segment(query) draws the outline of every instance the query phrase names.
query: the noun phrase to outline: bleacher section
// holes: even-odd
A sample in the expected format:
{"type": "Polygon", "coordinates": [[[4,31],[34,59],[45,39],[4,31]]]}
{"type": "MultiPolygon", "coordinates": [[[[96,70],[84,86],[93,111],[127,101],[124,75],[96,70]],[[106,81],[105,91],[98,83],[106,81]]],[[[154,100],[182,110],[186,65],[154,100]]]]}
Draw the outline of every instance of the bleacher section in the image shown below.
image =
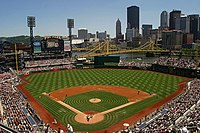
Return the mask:
{"type": "Polygon", "coordinates": [[[18,84],[19,80],[20,81],[17,76],[12,73],[5,72],[2,74],[0,74],[0,124],[0,133],[14,133],[21,132],[26,133],[39,131],[42,132],[48,131],[53,133],[57,132],[49,127],[49,126],[43,123],[41,119],[37,116],[36,112],[32,109],[31,105],[26,101],[26,96],[19,92],[19,90],[14,86],[18,84]]]}

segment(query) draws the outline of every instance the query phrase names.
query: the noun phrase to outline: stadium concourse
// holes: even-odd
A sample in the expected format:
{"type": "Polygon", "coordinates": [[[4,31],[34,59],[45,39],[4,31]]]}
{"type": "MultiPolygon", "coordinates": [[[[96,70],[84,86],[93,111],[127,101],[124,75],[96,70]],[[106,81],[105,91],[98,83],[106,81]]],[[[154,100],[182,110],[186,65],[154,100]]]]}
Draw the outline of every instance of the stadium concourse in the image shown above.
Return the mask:
{"type": "MultiPolygon", "coordinates": [[[[172,100],[167,104],[161,107],[136,123],[127,123],[125,128],[119,131],[116,131],[116,133],[149,132],[199,132],[200,130],[200,83],[200,79],[194,79],[188,82],[183,94],[181,94],[172,100]]],[[[38,132],[51,133],[64,132],[57,129],[57,131],[53,129],[47,124],[44,123],[31,106],[26,100],[26,96],[15,87],[17,85],[20,83],[20,79],[15,75],[11,72],[4,72],[0,74],[0,133],[11,131],[22,132],[38,132]]],[[[26,66],[30,66],[19,72],[27,75],[30,71],[37,71],[57,69],[59,68],[72,69],[73,67],[70,60],[67,59],[66,64],[62,64],[63,60],[45,60],[39,61],[27,62],[26,66]],[[37,67],[41,65],[43,67],[37,67]]],[[[182,67],[193,68],[195,63],[191,63],[188,61],[183,61],[184,59],[165,58],[161,57],[156,63],[164,65],[174,65],[182,67]]]]}

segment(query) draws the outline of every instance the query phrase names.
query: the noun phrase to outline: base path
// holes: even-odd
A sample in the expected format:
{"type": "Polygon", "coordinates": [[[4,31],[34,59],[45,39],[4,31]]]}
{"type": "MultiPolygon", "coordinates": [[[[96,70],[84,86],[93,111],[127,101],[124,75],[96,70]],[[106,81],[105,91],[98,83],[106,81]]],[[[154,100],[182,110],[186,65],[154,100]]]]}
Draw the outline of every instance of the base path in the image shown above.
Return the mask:
{"type": "Polygon", "coordinates": [[[132,101],[134,102],[138,100],[142,100],[147,98],[151,95],[145,92],[130,88],[121,86],[114,86],[98,85],[92,85],[90,86],[79,86],[75,87],[67,88],[60,90],[54,91],[50,93],[49,94],[54,97],[62,101],[63,101],[66,96],[69,96],[78,94],[92,91],[99,90],[110,92],[114,94],[115,94],[126,97],[128,98],[130,102],[132,101]]]}
{"type": "Polygon", "coordinates": [[[125,104],[124,104],[120,106],[118,106],[114,108],[110,109],[100,113],[98,114],[106,114],[114,111],[125,107],[135,103],[137,102],[130,102],[125,104]]]}
{"type": "MultiPolygon", "coordinates": [[[[145,92],[125,87],[117,86],[100,86],[95,85],[91,86],[85,86],[73,87],[55,91],[52,92],[47,94],[48,93],[42,93],[58,103],[66,107],[77,114],[75,117],[75,120],[80,123],[87,124],[94,124],[100,122],[104,119],[104,115],[106,114],[114,111],[125,107],[150,97],[155,96],[145,92]],[[96,91],[95,90],[100,91],[98,90],[110,92],[114,94],[120,95],[128,98],[129,102],[127,103],[113,108],[102,112],[96,112],[92,114],[88,114],[84,113],[61,101],[62,99],[63,101],[65,97],[78,94],[87,92],[92,91],[96,91]]],[[[96,101],[101,102],[101,99],[99,99],[93,98],[95,99],[90,99],[90,101],[96,101]]]]}

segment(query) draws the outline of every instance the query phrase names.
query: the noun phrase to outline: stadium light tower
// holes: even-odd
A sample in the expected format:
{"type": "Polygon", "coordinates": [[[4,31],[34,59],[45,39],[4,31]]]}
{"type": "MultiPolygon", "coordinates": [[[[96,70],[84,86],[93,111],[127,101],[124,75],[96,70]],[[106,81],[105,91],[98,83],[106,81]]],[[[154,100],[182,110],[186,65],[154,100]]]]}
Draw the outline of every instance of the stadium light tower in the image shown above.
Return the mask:
{"type": "Polygon", "coordinates": [[[70,44],[70,57],[72,57],[72,28],[74,28],[74,19],[67,19],[67,26],[69,30],[69,34],[70,44]]]}
{"type": "Polygon", "coordinates": [[[34,51],[33,50],[33,41],[34,43],[33,38],[33,27],[36,27],[35,21],[35,17],[33,16],[28,16],[27,19],[27,24],[29,28],[30,26],[30,37],[31,51],[31,55],[34,51]]]}

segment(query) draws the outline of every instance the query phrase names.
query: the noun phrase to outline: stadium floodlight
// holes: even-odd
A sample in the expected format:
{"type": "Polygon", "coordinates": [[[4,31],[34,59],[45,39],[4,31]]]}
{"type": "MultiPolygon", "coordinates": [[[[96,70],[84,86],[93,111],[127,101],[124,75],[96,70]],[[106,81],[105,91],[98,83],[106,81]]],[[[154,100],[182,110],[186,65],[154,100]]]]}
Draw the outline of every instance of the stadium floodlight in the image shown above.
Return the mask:
{"type": "Polygon", "coordinates": [[[31,50],[31,54],[33,54],[34,53],[33,48],[34,47],[33,44],[34,43],[33,38],[33,27],[36,27],[35,21],[35,17],[33,16],[28,16],[27,19],[27,24],[29,28],[30,26],[30,40],[31,50]]]}
{"type": "Polygon", "coordinates": [[[35,17],[33,16],[28,16],[27,19],[27,23],[28,27],[36,27],[35,21],[35,17]]]}
{"type": "Polygon", "coordinates": [[[74,28],[74,19],[67,19],[67,26],[69,29],[69,33],[70,47],[70,57],[72,57],[72,28],[74,28]]]}
{"type": "Polygon", "coordinates": [[[74,19],[67,19],[67,27],[70,28],[74,28],[74,19]]]}

